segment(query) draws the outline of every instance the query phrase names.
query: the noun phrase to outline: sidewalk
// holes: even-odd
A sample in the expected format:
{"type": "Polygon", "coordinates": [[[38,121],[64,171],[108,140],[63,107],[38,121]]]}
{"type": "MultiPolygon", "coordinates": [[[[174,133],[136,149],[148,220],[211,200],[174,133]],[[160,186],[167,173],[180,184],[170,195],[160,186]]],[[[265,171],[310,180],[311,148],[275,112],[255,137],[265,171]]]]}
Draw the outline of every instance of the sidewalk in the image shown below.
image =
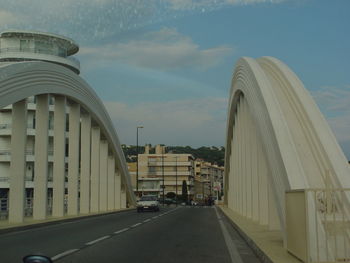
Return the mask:
{"type": "Polygon", "coordinates": [[[8,220],[0,220],[0,234],[8,233],[10,232],[40,227],[48,225],[58,224],[60,223],[73,221],[80,220],[85,218],[101,216],[115,213],[124,212],[135,209],[133,208],[125,208],[127,209],[123,209],[105,212],[80,215],[60,217],[53,217],[49,216],[47,219],[43,220],[34,220],[33,218],[29,217],[25,217],[23,223],[9,223],[8,220]]]}
{"type": "Polygon", "coordinates": [[[253,249],[262,260],[262,262],[275,263],[298,263],[302,262],[287,252],[287,251],[283,246],[282,234],[278,231],[271,231],[265,226],[261,226],[250,220],[246,218],[239,215],[230,209],[222,205],[217,205],[229,219],[236,229],[243,237],[246,241],[253,249]]]}

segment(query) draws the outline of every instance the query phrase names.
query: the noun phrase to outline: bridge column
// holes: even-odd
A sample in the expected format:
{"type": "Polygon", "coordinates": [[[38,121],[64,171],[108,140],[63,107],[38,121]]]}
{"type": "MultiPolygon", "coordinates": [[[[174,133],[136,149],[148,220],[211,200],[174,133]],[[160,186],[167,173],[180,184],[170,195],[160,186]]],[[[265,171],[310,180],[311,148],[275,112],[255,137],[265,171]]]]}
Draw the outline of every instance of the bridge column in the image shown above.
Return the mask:
{"type": "Polygon", "coordinates": [[[277,211],[275,199],[273,193],[274,193],[273,186],[270,184],[272,183],[271,181],[268,185],[268,197],[269,207],[268,211],[269,215],[268,217],[269,225],[269,229],[272,230],[280,230],[281,225],[280,227],[279,217],[277,211]]]}
{"type": "Polygon", "coordinates": [[[238,213],[242,215],[243,213],[243,182],[242,157],[243,152],[242,149],[242,141],[241,143],[242,137],[242,125],[241,116],[242,108],[241,99],[237,107],[237,117],[238,137],[239,141],[238,146],[239,144],[238,151],[238,200],[238,213]]]}
{"type": "Polygon", "coordinates": [[[257,159],[258,169],[259,200],[259,223],[263,225],[267,225],[268,223],[268,212],[269,208],[268,201],[268,170],[266,160],[264,153],[262,149],[263,146],[259,136],[257,139],[257,159]]]}
{"type": "Polygon", "coordinates": [[[48,184],[47,180],[48,168],[48,144],[49,136],[48,138],[49,110],[49,95],[47,94],[36,96],[36,111],[35,116],[36,120],[35,135],[35,161],[34,166],[35,170],[34,183],[33,213],[33,219],[39,220],[46,219],[47,215],[47,190],[48,184]]]}
{"type": "Polygon", "coordinates": [[[235,194],[234,189],[234,180],[235,174],[233,168],[234,170],[233,163],[234,157],[235,157],[233,153],[234,145],[233,139],[232,137],[231,144],[231,152],[229,161],[230,163],[230,170],[228,174],[228,178],[227,197],[227,204],[230,209],[234,209],[233,206],[234,197],[233,195],[235,194]]]}
{"type": "Polygon", "coordinates": [[[255,221],[259,221],[259,187],[258,164],[257,139],[256,128],[254,124],[252,117],[251,120],[251,130],[252,134],[251,141],[251,156],[252,186],[252,219],[255,221]]]}
{"type": "Polygon", "coordinates": [[[91,149],[91,116],[88,114],[83,114],[81,117],[81,143],[80,154],[81,158],[80,171],[80,213],[86,214],[90,212],[90,169],[91,165],[90,161],[91,149]]]}
{"type": "Polygon", "coordinates": [[[109,155],[111,156],[108,156],[108,197],[108,210],[114,210],[115,206],[115,159],[113,155],[109,155]]]}
{"type": "Polygon", "coordinates": [[[98,127],[93,127],[91,131],[91,185],[90,206],[90,211],[93,212],[99,212],[99,200],[100,168],[99,166],[100,162],[100,128],[98,127]]]}
{"type": "Polygon", "coordinates": [[[10,169],[9,192],[9,222],[16,223],[22,223],[24,217],[25,189],[25,181],[26,159],[25,148],[26,150],[27,130],[27,104],[26,100],[22,100],[17,102],[12,105],[12,122],[11,145],[11,158],[10,169]]]}
{"type": "Polygon", "coordinates": [[[115,185],[114,190],[115,188],[115,209],[120,209],[121,207],[121,175],[119,169],[115,174],[115,185]]]}
{"type": "Polygon", "coordinates": [[[76,103],[72,103],[70,106],[69,121],[69,148],[68,152],[69,156],[68,163],[68,209],[67,211],[68,215],[78,215],[78,193],[79,185],[78,187],[79,167],[79,157],[80,123],[80,105],[76,103]]]}
{"type": "Polygon", "coordinates": [[[237,167],[236,163],[237,157],[236,152],[238,144],[236,144],[236,137],[237,133],[236,124],[234,124],[232,130],[231,150],[231,156],[230,167],[231,167],[230,171],[232,180],[232,184],[230,187],[232,195],[232,209],[235,211],[237,211],[237,194],[236,190],[237,182],[237,167]]]}
{"type": "Polygon", "coordinates": [[[122,181],[121,192],[121,199],[120,197],[121,203],[121,209],[125,209],[126,207],[126,192],[125,185],[122,181]]]}
{"type": "Polygon", "coordinates": [[[64,217],[64,209],[65,187],[65,162],[66,130],[66,98],[62,96],[55,96],[54,117],[54,137],[53,141],[54,145],[53,161],[53,202],[52,215],[55,217],[64,217]]]}
{"type": "Polygon", "coordinates": [[[101,142],[100,140],[100,176],[99,203],[100,211],[107,211],[107,204],[108,190],[107,183],[108,153],[108,144],[106,140],[102,140],[101,142]]]}
{"type": "Polygon", "coordinates": [[[250,122],[250,118],[251,118],[249,110],[248,102],[245,98],[244,102],[245,108],[245,116],[246,144],[246,153],[245,157],[246,175],[246,184],[247,212],[247,216],[248,218],[252,218],[252,165],[251,158],[252,146],[251,142],[252,138],[252,130],[250,122]]]}

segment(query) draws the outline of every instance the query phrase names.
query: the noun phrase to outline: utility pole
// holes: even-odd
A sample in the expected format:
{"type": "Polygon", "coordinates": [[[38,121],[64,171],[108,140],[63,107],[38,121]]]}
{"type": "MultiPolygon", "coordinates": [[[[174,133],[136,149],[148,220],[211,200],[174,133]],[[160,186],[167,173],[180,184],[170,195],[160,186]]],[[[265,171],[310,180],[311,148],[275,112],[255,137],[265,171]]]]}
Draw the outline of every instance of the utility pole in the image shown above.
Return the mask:
{"type": "Polygon", "coordinates": [[[138,141],[138,130],[144,127],[142,126],[137,126],[137,130],[136,143],[136,153],[137,159],[136,174],[136,192],[138,196],[138,180],[139,182],[138,177],[138,156],[139,152],[138,141]]]}
{"type": "Polygon", "coordinates": [[[162,172],[163,188],[163,206],[165,206],[165,187],[164,172],[164,156],[163,147],[162,150],[162,172]]]}
{"type": "Polygon", "coordinates": [[[176,168],[175,166],[176,170],[175,169],[176,174],[175,176],[176,178],[176,207],[178,204],[178,184],[177,169],[177,156],[175,156],[175,164],[176,168]]]}

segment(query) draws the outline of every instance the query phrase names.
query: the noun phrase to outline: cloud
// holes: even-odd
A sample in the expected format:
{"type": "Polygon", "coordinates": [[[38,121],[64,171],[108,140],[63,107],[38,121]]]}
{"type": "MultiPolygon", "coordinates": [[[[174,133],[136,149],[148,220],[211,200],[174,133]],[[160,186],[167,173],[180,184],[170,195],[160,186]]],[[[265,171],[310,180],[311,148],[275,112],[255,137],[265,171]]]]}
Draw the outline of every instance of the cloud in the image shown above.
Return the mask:
{"type": "Polygon", "coordinates": [[[112,62],[126,63],[138,67],[155,69],[160,70],[168,70],[188,68],[193,68],[203,70],[214,67],[222,62],[225,58],[233,53],[233,48],[226,46],[220,46],[206,49],[202,49],[196,44],[189,37],[182,35],[174,29],[168,28],[164,28],[159,31],[146,33],[138,37],[127,42],[119,43],[107,44],[103,46],[93,47],[82,47],[80,51],[80,56],[85,56],[95,62],[100,60],[112,62]]]}
{"type": "Polygon", "coordinates": [[[258,4],[269,3],[276,4],[281,3],[286,1],[288,0],[214,0],[216,1],[210,0],[166,0],[169,4],[170,8],[174,9],[175,10],[180,10],[184,11],[185,10],[190,11],[199,9],[203,12],[208,11],[210,11],[221,8],[228,5],[245,5],[258,4]]]}
{"type": "Polygon", "coordinates": [[[11,12],[4,10],[0,9],[0,24],[10,24],[14,25],[20,22],[21,20],[16,15],[11,12]]]}
{"type": "Polygon", "coordinates": [[[130,31],[171,19],[175,19],[182,16],[197,13],[208,12],[224,8],[228,6],[235,5],[263,3],[276,3],[283,2],[283,0],[146,0],[64,0],[58,1],[36,0],[27,1],[19,0],[1,0],[1,10],[7,13],[0,13],[0,30],[17,27],[18,28],[28,30],[37,30],[55,33],[65,35],[74,39],[80,43],[88,43],[102,41],[119,35],[126,31],[130,31]],[[22,18],[19,24],[12,15],[22,18]]]}
{"type": "Polygon", "coordinates": [[[318,90],[312,92],[312,95],[326,118],[335,135],[343,149],[345,153],[347,153],[349,160],[350,158],[350,86],[342,88],[334,87],[323,87],[318,90]]]}
{"type": "Polygon", "coordinates": [[[162,142],[169,145],[224,145],[224,141],[226,120],[226,114],[227,98],[202,98],[191,100],[181,100],[166,102],[161,102],[141,103],[137,105],[131,105],[119,102],[104,102],[105,105],[114,123],[122,143],[129,144],[134,144],[135,136],[135,127],[141,124],[145,126],[142,132],[142,142],[155,144],[162,142]]]}

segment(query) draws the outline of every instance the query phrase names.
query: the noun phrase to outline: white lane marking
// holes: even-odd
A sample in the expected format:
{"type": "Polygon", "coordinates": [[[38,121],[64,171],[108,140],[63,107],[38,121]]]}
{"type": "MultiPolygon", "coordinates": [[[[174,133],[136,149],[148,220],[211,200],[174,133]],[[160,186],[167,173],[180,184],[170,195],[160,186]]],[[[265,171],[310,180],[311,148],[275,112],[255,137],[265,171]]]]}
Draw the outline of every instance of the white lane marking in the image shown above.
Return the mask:
{"type": "Polygon", "coordinates": [[[147,220],[142,221],[146,223],[147,222],[151,221],[151,219],[145,219],[147,220]]]}
{"type": "Polygon", "coordinates": [[[237,248],[232,239],[226,227],[223,222],[221,217],[220,217],[216,207],[215,206],[215,211],[223,234],[226,245],[231,258],[231,262],[234,263],[243,263],[237,248]]]}
{"type": "Polygon", "coordinates": [[[153,216],[155,217],[151,217],[154,219],[158,218],[158,216],[153,216]]]}
{"type": "Polygon", "coordinates": [[[87,245],[91,245],[101,241],[110,237],[109,235],[102,237],[95,240],[91,241],[85,244],[87,245]]]}
{"type": "Polygon", "coordinates": [[[122,229],[118,231],[114,232],[114,234],[119,234],[126,231],[130,229],[131,228],[125,228],[123,229],[122,229]]]}
{"type": "Polygon", "coordinates": [[[56,255],[51,258],[53,262],[54,261],[57,260],[63,257],[73,253],[77,251],[79,251],[79,249],[71,249],[69,250],[68,250],[62,253],[56,255]]]}
{"type": "Polygon", "coordinates": [[[142,224],[143,223],[138,223],[131,226],[133,228],[138,226],[142,224]]]}

